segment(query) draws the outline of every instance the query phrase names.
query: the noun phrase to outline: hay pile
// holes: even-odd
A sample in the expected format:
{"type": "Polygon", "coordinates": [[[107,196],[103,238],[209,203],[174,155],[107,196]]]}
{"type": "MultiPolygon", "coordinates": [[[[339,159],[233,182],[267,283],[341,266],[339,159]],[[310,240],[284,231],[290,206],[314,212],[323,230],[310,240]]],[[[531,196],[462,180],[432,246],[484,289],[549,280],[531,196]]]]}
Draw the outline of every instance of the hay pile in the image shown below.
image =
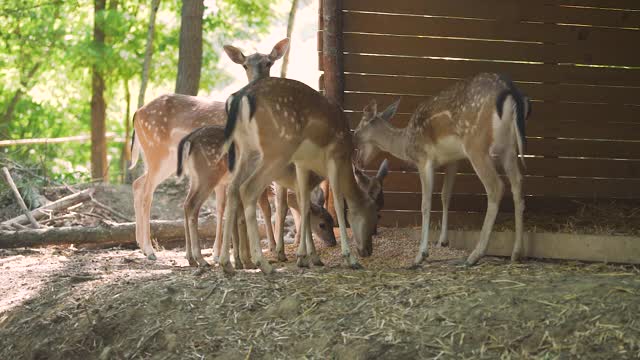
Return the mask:
{"type": "MultiPolygon", "coordinates": [[[[637,268],[598,264],[528,262],[516,265],[497,258],[484,259],[477,267],[467,268],[456,265],[465,253],[437,248],[430,263],[419,270],[404,270],[414,256],[417,240],[409,229],[384,229],[376,239],[373,257],[362,261],[367,270],[355,271],[342,268],[338,248],[320,249],[326,267],[300,271],[290,262],[279,266],[275,275],[266,277],[259,272],[243,271],[228,279],[218,270],[199,272],[187,267],[181,251],[161,250],[158,262],[149,262],[138,253],[125,250],[80,251],[72,249],[46,249],[30,254],[0,254],[0,268],[7,277],[41,284],[27,299],[17,299],[0,314],[0,358],[99,359],[246,359],[329,358],[346,359],[391,358],[489,359],[498,358],[638,358],[640,354],[640,272],[637,268]],[[29,274],[27,262],[51,264],[52,272],[40,268],[29,274]]],[[[14,285],[0,280],[0,292],[17,295],[14,285]]],[[[288,247],[288,257],[294,259],[292,249],[288,247]]]]}

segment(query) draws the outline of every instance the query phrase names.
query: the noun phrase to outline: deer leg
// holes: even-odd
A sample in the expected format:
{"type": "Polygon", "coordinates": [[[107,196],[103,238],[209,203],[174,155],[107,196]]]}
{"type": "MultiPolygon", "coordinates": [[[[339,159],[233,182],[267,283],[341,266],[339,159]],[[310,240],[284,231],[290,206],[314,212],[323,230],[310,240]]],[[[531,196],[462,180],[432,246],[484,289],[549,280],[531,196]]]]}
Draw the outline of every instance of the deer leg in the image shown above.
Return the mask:
{"type": "Polygon", "coordinates": [[[185,226],[186,250],[186,255],[189,262],[190,266],[195,266],[206,267],[210,265],[202,257],[198,233],[198,216],[202,205],[210,194],[211,192],[211,187],[200,184],[192,178],[190,189],[184,204],[185,226]]]}
{"type": "Polygon", "coordinates": [[[287,209],[288,208],[287,201],[287,189],[277,184],[276,185],[275,195],[276,201],[276,250],[278,261],[286,262],[287,260],[284,249],[284,228],[287,209]]]}
{"type": "Polygon", "coordinates": [[[268,190],[265,189],[259,198],[258,201],[259,206],[263,214],[265,222],[265,226],[269,243],[269,249],[271,253],[275,253],[276,245],[273,229],[272,221],[271,220],[272,216],[270,204],[268,198],[268,190]]]}
{"type": "Polygon", "coordinates": [[[226,201],[226,184],[220,184],[215,187],[216,205],[216,231],[215,240],[213,248],[213,258],[214,262],[219,262],[220,257],[220,253],[222,245],[222,236],[224,220],[224,213],[226,201]]]}
{"type": "Polygon", "coordinates": [[[237,212],[242,210],[242,205],[240,202],[240,192],[239,194],[240,185],[248,178],[252,171],[251,162],[246,152],[240,151],[238,156],[232,178],[227,188],[226,205],[224,209],[224,216],[225,220],[223,228],[223,236],[222,247],[220,257],[220,264],[225,273],[232,274],[234,269],[229,260],[229,242],[234,232],[234,228],[237,228],[236,218],[237,212]]]}
{"type": "Polygon", "coordinates": [[[442,212],[441,231],[439,239],[436,247],[442,247],[448,245],[448,215],[449,205],[452,193],[454,183],[456,175],[458,168],[458,162],[452,162],[445,167],[445,174],[443,184],[441,197],[442,203],[442,212]]]}
{"type": "Polygon", "coordinates": [[[307,222],[309,225],[305,234],[305,240],[307,244],[309,258],[312,264],[316,266],[324,266],[324,265],[316,251],[315,245],[313,241],[311,226],[310,216],[310,210],[307,215],[307,222]]]}
{"type": "Polygon", "coordinates": [[[157,260],[151,241],[150,227],[151,205],[153,198],[153,194],[157,186],[171,174],[162,169],[152,168],[148,168],[145,174],[144,174],[133,182],[134,202],[134,208],[136,220],[136,240],[141,249],[148,259],[153,260],[157,260]]]}
{"type": "Polygon", "coordinates": [[[238,210],[237,217],[237,234],[235,234],[234,249],[235,265],[237,269],[254,269],[256,268],[251,259],[251,254],[249,240],[247,234],[247,227],[243,208],[238,210]]]}
{"type": "MultiPolygon", "coordinates": [[[[340,239],[342,256],[347,266],[353,269],[361,269],[362,267],[357,260],[352,254],[348,242],[348,237],[346,227],[346,222],[344,204],[344,198],[340,184],[339,175],[339,165],[333,160],[329,160],[328,165],[328,176],[333,193],[334,205],[340,230],[340,239]]],[[[352,171],[351,164],[346,165],[348,166],[341,166],[340,171],[352,171]]]]}
{"type": "Polygon", "coordinates": [[[428,247],[428,243],[430,223],[430,217],[433,187],[435,168],[432,160],[427,160],[425,163],[418,167],[421,182],[422,194],[422,202],[421,206],[422,216],[422,220],[421,239],[418,253],[414,261],[413,267],[417,267],[429,256],[428,247]]]}
{"type": "Polygon", "coordinates": [[[515,221],[515,234],[516,236],[511,259],[514,262],[519,260],[522,254],[523,240],[523,214],[525,207],[522,191],[522,175],[518,166],[517,154],[514,152],[506,154],[503,160],[503,166],[510,183],[514,203],[515,221]]]}
{"type": "MultiPolygon", "coordinates": [[[[301,235],[300,231],[301,223],[301,217],[300,212],[292,208],[291,210],[294,223],[295,232],[294,239],[294,245],[299,247],[300,243],[301,235]]],[[[296,197],[298,197],[297,193],[296,192],[296,197]]]]}
{"type": "Polygon", "coordinates": [[[301,218],[300,227],[297,231],[297,233],[301,238],[300,244],[298,248],[297,258],[297,267],[308,267],[310,259],[307,257],[308,251],[308,242],[306,239],[307,231],[310,230],[309,216],[310,202],[309,198],[310,196],[310,191],[308,182],[310,172],[306,169],[296,165],[297,200],[301,218]]]}
{"type": "MultiPolygon", "coordinates": [[[[247,224],[247,231],[251,247],[252,259],[256,266],[260,268],[263,273],[268,274],[273,272],[273,268],[263,256],[260,240],[256,215],[256,205],[258,198],[271,181],[279,176],[282,170],[286,168],[287,160],[273,160],[267,163],[260,159],[252,162],[251,167],[257,170],[240,186],[240,194],[247,224]]],[[[282,158],[287,158],[283,155],[282,158]]]]}
{"type": "Polygon", "coordinates": [[[490,234],[492,230],[497,214],[499,204],[503,194],[504,186],[498,175],[492,160],[488,154],[480,154],[476,156],[469,156],[474,169],[485,187],[488,201],[487,210],[480,236],[480,239],[475,249],[469,256],[467,260],[467,265],[473,265],[486,254],[490,234]]]}

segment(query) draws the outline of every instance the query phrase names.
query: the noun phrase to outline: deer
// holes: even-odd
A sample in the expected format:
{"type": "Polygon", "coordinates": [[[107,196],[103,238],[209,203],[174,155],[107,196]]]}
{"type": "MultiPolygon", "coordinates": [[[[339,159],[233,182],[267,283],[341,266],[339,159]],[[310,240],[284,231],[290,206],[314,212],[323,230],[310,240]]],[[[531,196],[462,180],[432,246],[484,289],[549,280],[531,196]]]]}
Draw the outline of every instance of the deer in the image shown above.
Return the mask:
{"type": "MultiPolygon", "coordinates": [[[[175,173],[177,158],[177,147],[182,138],[196,129],[206,125],[225,125],[226,116],[224,103],[201,97],[173,94],[165,94],[151,101],[136,111],[133,117],[134,130],[131,142],[132,161],[130,169],[135,167],[141,154],[145,164],[144,173],[133,182],[134,205],[136,224],[136,241],[148,259],[155,260],[156,256],[150,238],[150,214],[154,191],[159,184],[175,173]]],[[[274,62],[281,58],[288,49],[289,39],[285,38],[277,43],[269,54],[256,53],[246,57],[239,48],[225,44],[224,50],[231,60],[243,66],[249,82],[270,76],[270,70],[274,62]]],[[[267,233],[271,246],[276,247],[271,225],[271,207],[262,207],[267,225],[267,233]]],[[[222,226],[222,210],[217,211],[216,243],[221,238],[222,226]]],[[[224,191],[216,192],[217,202],[224,203],[224,191]]],[[[214,246],[214,258],[217,257],[216,249],[220,246],[214,246]]]]}
{"type": "Polygon", "coordinates": [[[422,225],[420,246],[412,267],[418,267],[428,256],[428,245],[431,203],[435,170],[441,166],[445,167],[442,195],[442,230],[437,246],[447,245],[447,215],[454,181],[459,161],[466,158],[471,162],[487,193],[487,209],[478,244],[465,263],[468,267],[475,264],[486,254],[490,234],[492,230],[504,190],[504,185],[497,172],[494,160],[501,164],[510,182],[514,203],[516,233],[511,259],[516,262],[522,254],[524,198],[522,192],[522,176],[518,162],[519,157],[524,167],[523,149],[526,144],[525,123],[531,112],[530,101],[505,74],[482,73],[459,82],[419,105],[413,113],[405,128],[396,128],[389,122],[397,110],[400,99],[381,112],[377,113],[377,103],[372,100],[363,110],[362,118],[354,133],[358,149],[358,159],[367,164],[379,151],[384,151],[417,167],[421,181],[422,197],[422,225]]]}
{"type": "Polygon", "coordinates": [[[375,199],[358,186],[353,169],[353,140],[342,109],[306,84],[294,80],[278,78],[264,78],[251,83],[229,97],[226,102],[228,120],[225,129],[225,146],[228,150],[229,166],[233,173],[228,189],[220,264],[224,272],[231,274],[235,271],[229,261],[229,241],[237,210],[243,205],[252,260],[265,274],[273,273],[273,268],[265,259],[260,248],[256,209],[256,203],[259,195],[270,182],[282,175],[290,163],[295,166],[297,188],[296,195],[300,207],[301,219],[300,233],[304,235],[297,252],[297,267],[307,267],[312,262],[318,261],[307,254],[310,238],[306,236],[309,225],[310,190],[309,179],[311,172],[327,178],[333,191],[340,233],[341,252],[346,265],[353,269],[363,268],[352,254],[348,241],[344,208],[345,200],[349,209],[348,215],[358,254],[362,257],[371,256],[373,252],[372,237],[378,222],[375,199]]]}
{"type": "MultiPolygon", "coordinates": [[[[273,189],[276,199],[276,253],[279,261],[287,261],[284,249],[283,233],[286,208],[291,208],[296,230],[294,245],[299,245],[301,236],[300,227],[301,216],[300,207],[297,202],[297,198],[291,190],[287,191],[287,195],[285,198],[284,193],[279,193],[280,189],[291,189],[295,190],[297,187],[294,167],[290,165],[287,170],[288,175],[278,179],[273,189]]],[[[375,176],[370,177],[361,170],[354,166],[353,169],[357,184],[370,198],[375,200],[376,211],[382,210],[384,202],[383,182],[388,173],[388,160],[384,158],[375,176]]],[[[326,197],[322,185],[327,181],[312,171],[309,177],[309,188],[318,190],[317,196],[310,198],[310,209],[312,216],[310,220],[312,230],[317,231],[313,216],[316,213],[320,213],[320,209],[316,210],[315,207],[320,207],[322,210],[322,216],[327,218],[326,223],[328,223],[330,218],[333,225],[333,219],[324,206],[326,197]]],[[[310,258],[315,265],[321,264],[321,261],[313,255],[316,249],[310,248],[310,258]]],[[[377,232],[377,226],[374,230],[375,235],[377,232]]],[[[329,245],[332,247],[335,243],[329,245]]]]}
{"type": "MultiPolygon", "coordinates": [[[[202,205],[214,190],[223,194],[230,179],[226,154],[223,150],[224,139],[223,126],[211,125],[195,130],[180,141],[178,148],[177,177],[187,173],[190,180],[189,192],[184,203],[186,252],[187,260],[191,266],[209,266],[201,254],[197,229],[198,214],[202,205]]],[[[336,240],[333,231],[334,224],[333,219],[323,205],[324,196],[319,196],[315,202],[311,202],[310,213],[311,232],[323,241],[326,246],[335,246],[336,240]]],[[[236,269],[249,268],[253,266],[248,256],[243,212],[239,210],[237,228],[233,228],[234,262],[236,269]]],[[[388,162],[384,160],[376,176],[370,177],[357,169],[358,184],[379,202],[383,201],[382,182],[388,171],[388,162]]],[[[296,228],[296,239],[300,239],[300,212],[294,192],[288,190],[283,204],[277,210],[291,208],[296,228]]],[[[286,261],[283,238],[284,215],[275,217],[283,222],[276,222],[277,253],[279,261],[286,261]]],[[[295,167],[290,164],[285,173],[276,182],[284,189],[296,189],[295,167]]],[[[314,188],[324,180],[312,172],[309,187],[314,188]]],[[[269,206],[266,190],[258,199],[261,207],[269,206]]],[[[275,193],[275,185],[268,193],[275,193]]],[[[315,254],[315,247],[309,251],[315,254]]]]}
{"type": "MultiPolygon", "coordinates": [[[[178,146],[176,176],[188,175],[190,182],[189,191],[184,204],[186,255],[188,261],[191,266],[205,266],[209,265],[202,256],[198,238],[197,225],[199,211],[202,205],[215,189],[215,193],[224,194],[231,176],[228,170],[226,153],[223,149],[224,141],[224,127],[215,125],[210,125],[195,130],[181,140],[178,146]]],[[[333,231],[333,219],[325,208],[317,204],[311,204],[311,231],[328,246],[335,246],[336,240],[333,231]]],[[[253,267],[247,251],[246,232],[244,225],[244,214],[239,212],[237,226],[233,228],[235,269],[249,268],[253,267]]],[[[286,187],[295,189],[295,170],[292,165],[281,179],[281,184],[286,187]]],[[[297,202],[290,192],[287,199],[293,213],[299,217],[297,202]]],[[[269,206],[267,195],[269,191],[264,191],[259,200],[261,208],[269,206]]],[[[278,249],[282,249],[282,257],[285,254],[281,239],[278,243],[278,249]]],[[[283,224],[276,227],[276,232],[282,234],[283,224]]],[[[219,206],[224,210],[224,205],[220,202],[219,206]]],[[[299,235],[299,226],[296,227],[299,235]]]]}

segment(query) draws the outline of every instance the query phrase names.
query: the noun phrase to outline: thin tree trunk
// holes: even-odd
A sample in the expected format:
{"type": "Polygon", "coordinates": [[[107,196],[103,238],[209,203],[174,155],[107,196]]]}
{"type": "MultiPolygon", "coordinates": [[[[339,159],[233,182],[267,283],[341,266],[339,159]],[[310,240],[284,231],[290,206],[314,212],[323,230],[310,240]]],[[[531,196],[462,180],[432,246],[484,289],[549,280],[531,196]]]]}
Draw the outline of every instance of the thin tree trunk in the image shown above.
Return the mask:
{"type": "Polygon", "coordinates": [[[204,5],[203,0],[183,0],[179,46],[179,52],[178,71],[175,92],[180,94],[193,95],[197,95],[198,91],[201,72],[202,58],[202,24],[204,9],[204,5]]]}
{"type": "Polygon", "coordinates": [[[130,118],[131,96],[128,80],[124,80],[125,97],[126,105],[124,121],[125,127],[125,137],[124,142],[121,149],[121,157],[120,161],[121,167],[121,182],[125,183],[127,177],[128,167],[128,161],[131,158],[129,142],[130,132],[130,118]]]}
{"type": "Polygon", "coordinates": [[[155,23],[156,15],[158,11],[160,3],[160,0],[152,0],[151,7],[150,18],[149,22],[147,40],[145,54],[142,73],[141,85],[139,94],[138,99],[137,107],[138,109],[144,105],[144,101],[146,89],[148,82],[153,52],[153,47],[155,28],[155,23]]]}
{"type": "Polygon", "coordinates": [[[15,108],[21,97],[24,93],[23,89],[28,87],[30,81],[33,77],[42,64],[42,62],[37,62],[30,70],[27,74],[26,77],[22,79],[20,83],[21,87],[15,92],[2,118],[2,124],[8,124],[12,118],[15,108]]]}
{"type": "MultiPolygon", "coordinates": [[[[91,171],[92,179],[107,181],[108,171],[107,161],[106,124],[106,106],[104,97],[105,85],[103,77],[96,63],[92,68],[92,88],[91,111],[91,137],[92,141],[91,150],[91,171]]],[[[94,42],[97,48],[102,48],[105,44],[105,34],[98,20],[98,14],[105,10],[106,0],[94,0],[94,42]]]]}
{"type": "Polygon", "coordinates": [[[282,60],[281,77],[284,78],[286,77],[289,59],[289,55],[291,48],[291,43],[292,33],[295,21],[298,5],[298,0],[292,0],[291,8],[289,14],[287,26],[287,36],[290,40],[289,46],[282,60]]]}

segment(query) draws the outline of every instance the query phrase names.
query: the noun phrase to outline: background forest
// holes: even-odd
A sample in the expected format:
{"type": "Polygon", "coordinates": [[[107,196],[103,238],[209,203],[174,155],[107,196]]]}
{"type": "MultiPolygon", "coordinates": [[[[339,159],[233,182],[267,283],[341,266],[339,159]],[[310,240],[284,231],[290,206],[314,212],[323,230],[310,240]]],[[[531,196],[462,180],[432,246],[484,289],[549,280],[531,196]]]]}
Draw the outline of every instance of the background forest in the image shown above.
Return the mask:
{"type": "MultiPolygon", "coordinates": [[[[275,41],[284,38],[292,4],[292,0],[152,0],[146,1],[124,0],[4,0],[0,6],[0,140],[68,137],[93,134],[93,146],[101,146],[94,138],[104,131],[106,163],[101,165],[99,157],[92,159],[92,141],[63,141],[58,143],[0,146],[0,164],[31,174],[28,181],[76,183],[102,179],[113,182],[123,181],[133,112],[144,103],[163,93],[176,92],[204,95],[215,95],[222,100],[232,91],[246,82],[242,68],[223,58],[222,45],[229,43],[242,48],[247,55],[255,51],[269,52],[275,41]],[[192,69],[201,60],[200,79],[178,69],[192,69]],[[92,177],[91,163],[97,163],[92,177]],[[189,39],[181,45],[180,38],[189,39]],[[201,56],[197,47],[202,43],[201,56]]],[[[302,9],[307,8],[317,22],[317,5],[310,1],[301,1],[297,6],[302,9]]],[[[301,29],[302,37],[315,41],[316,28],[305,26],[301,29]]],[[[272,71],[272,75],[280,76],[279,63],[272,71]]],[[[317,58],[314,51],[310,57],[317,58]]]]}

